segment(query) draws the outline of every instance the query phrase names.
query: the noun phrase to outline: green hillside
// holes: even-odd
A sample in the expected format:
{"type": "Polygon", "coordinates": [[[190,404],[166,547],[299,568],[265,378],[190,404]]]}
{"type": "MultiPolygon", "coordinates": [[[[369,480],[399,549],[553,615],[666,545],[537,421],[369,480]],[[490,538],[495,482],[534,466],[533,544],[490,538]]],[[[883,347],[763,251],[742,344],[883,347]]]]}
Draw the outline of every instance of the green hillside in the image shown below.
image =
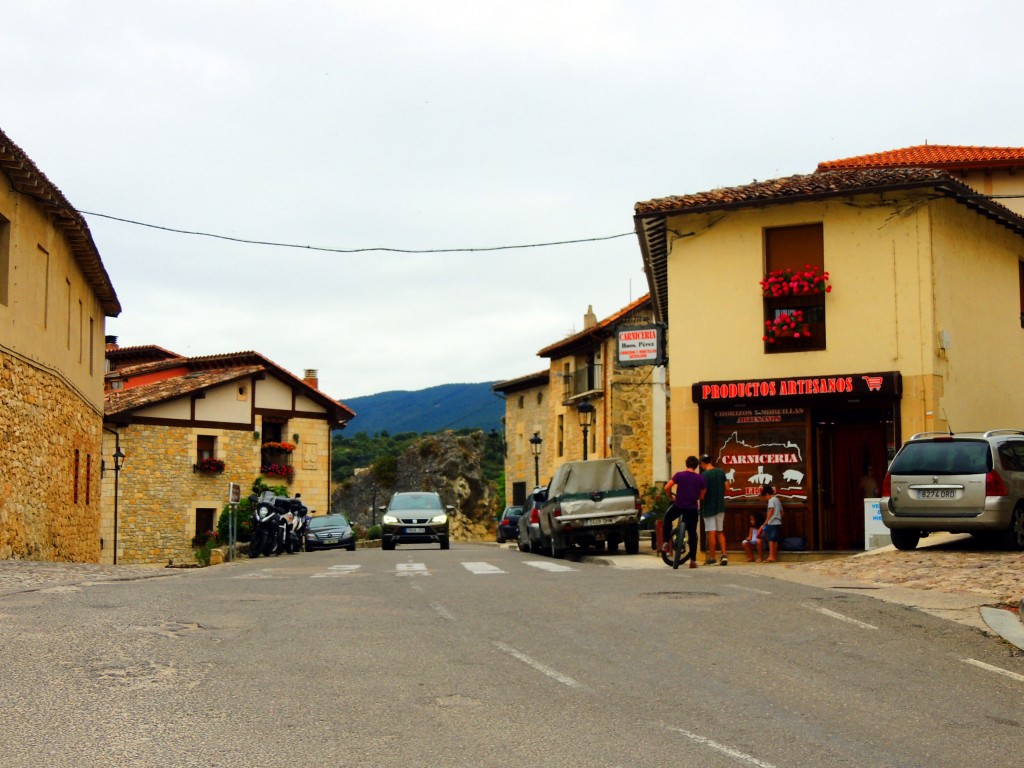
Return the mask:
{"type": "Polygon", "coordinates": [[[492,382],[482,383],[447,384],[416,391],[391,391],[360,397],[339,399],[357,414],[344,430],[347,436],[361,432],[371,435],[385,432],[392,435],[403,433],[432,433],[447,429],[457,430],[469,428],[478,428],[488,432],[495,430],[501,431],[501,419],[504,415],[505,402],[491,391],[492,382]]]}

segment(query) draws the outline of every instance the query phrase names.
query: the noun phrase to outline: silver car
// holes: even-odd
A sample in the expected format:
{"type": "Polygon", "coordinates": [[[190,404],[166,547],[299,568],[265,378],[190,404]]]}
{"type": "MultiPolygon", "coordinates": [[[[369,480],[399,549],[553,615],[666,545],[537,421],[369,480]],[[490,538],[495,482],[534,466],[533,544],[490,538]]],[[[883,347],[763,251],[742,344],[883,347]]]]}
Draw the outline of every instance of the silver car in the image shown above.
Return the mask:
{"type": "Polygon", "coordinates": [[[1012,549],[1024,550],[1024,430],[997,429],[981,433],[922,433],[912,436],[901,448],[893,459],[883,485],[881,507],[883,523],[889,528],[893,545],[900,550],[914,550],[923,534],[939,531],[987,536],[1012,549]]]}

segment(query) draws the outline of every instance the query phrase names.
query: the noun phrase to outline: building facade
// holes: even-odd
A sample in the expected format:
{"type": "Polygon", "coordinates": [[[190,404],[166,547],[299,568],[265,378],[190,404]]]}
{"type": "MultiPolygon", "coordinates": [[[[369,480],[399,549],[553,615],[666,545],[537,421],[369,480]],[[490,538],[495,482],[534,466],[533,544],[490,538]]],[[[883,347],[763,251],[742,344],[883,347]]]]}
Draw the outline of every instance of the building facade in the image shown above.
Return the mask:
{"type": "Polygon", "coordinates": [[[651,299],[646,295],[599,322],[591,309],[585,314],[583,330],[540,350],[537,355],[550,361],[547,370],[493,385],[494,391],[506,397],[506,499],[518,505],[535,484],[546,485],[557,466],[565,462],[591,458],[623,458],[643,489],[668,480],[667,392],[664,366],[652,364],[634,365],[619,347],[619,332],[635,328],[649,329],[654,322],[651,299]],[[582,413],[591,420],[586,430],[585,449],[580,405],[585,403],[582,413]],[[543,442],[529,442],[535,434],[543,442]],[[540,448],[535,461],[533,449],[540,448]]]}
{"type": "Polygon", "coordinates": [[[111,370],[107,373],[105,455],[125,454],[119,472],[104,472],[105,489],[101,530],[103,563],[193,563],[193,543],[213,529],[228,500],[228,483],[239,484],[243,497],[249,494],[255,478],[262,477],[268,485],[287,485],[290,496],[299,493],[312,514],[329,512],[331,431],[342,426],[355,415],[345,406],[319,391],[316,371],[308,370],[301,379],[255,352],[184,359],[157,347],[114,349],[107,352],[111,370]]]}
{"type": "Polygon", "coordinates": [[[99,560],[101,440],[103,405],[103,346],[105,318],[118,316],[121,307],[85,220],[17,145],[0,131],[0,321],[0,502],[0,558],[87,562],[99,560]]]}
{"type": "Polygon", "coordinates": [[[945,172],[922,167],[831,171],[637,203],[636,225],[657,316],[673,328],[702,328],[698,340],[670,336],[672,461],[678,467],[687,454],[711,453],[730,477],[728,539],[742,539],[747,511],[764,505],[757,495],[763,483],[774,484],[786,508],[784,534],[815,550],[863,549],[866,498],[877,496],[888,462],[906,437],[917,432],[1018,427],[1024,393],[1013,384],[1024,371],[1024,219],[945,172]]]}

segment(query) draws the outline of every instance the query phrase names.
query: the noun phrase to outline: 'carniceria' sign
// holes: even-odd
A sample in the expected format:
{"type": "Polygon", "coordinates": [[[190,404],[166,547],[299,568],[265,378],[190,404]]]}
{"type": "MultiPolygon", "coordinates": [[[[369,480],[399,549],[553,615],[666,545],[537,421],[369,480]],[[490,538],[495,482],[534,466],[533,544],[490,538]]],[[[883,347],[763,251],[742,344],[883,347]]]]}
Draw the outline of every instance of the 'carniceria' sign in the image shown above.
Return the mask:
{"type": "Polygon", "coordinates": [[[665,365],[664,348],[664,337],[663,326],[656,324],[649,325],[620,327],[617,332],[617,359],[619,364],[623,366],[654,365],[665,365]]]}

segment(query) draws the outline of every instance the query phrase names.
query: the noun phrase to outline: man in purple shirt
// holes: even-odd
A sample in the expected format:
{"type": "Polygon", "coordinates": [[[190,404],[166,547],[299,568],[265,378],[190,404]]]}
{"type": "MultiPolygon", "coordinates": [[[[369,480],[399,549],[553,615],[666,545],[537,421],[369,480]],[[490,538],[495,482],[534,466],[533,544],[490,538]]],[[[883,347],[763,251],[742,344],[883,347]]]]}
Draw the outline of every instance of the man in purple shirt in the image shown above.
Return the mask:
{"type": "Polygon", "coordinates": [[[663,538],[668,547],[671,548],[672,521],[681,516],[685,526],[689,550],[687,558],[690,562],[689,568],[697,568],[696,557],[698,545],[697,531],[699,516],[699,502],[703,499],[706,492],[706,482],[697,470],[699,465],[697,457],[693,455],[686,457],[684,470],[675,474],[665,485],[665,491],[673,499],[672,506],[665,513],[663,524],[663,538]]]}

